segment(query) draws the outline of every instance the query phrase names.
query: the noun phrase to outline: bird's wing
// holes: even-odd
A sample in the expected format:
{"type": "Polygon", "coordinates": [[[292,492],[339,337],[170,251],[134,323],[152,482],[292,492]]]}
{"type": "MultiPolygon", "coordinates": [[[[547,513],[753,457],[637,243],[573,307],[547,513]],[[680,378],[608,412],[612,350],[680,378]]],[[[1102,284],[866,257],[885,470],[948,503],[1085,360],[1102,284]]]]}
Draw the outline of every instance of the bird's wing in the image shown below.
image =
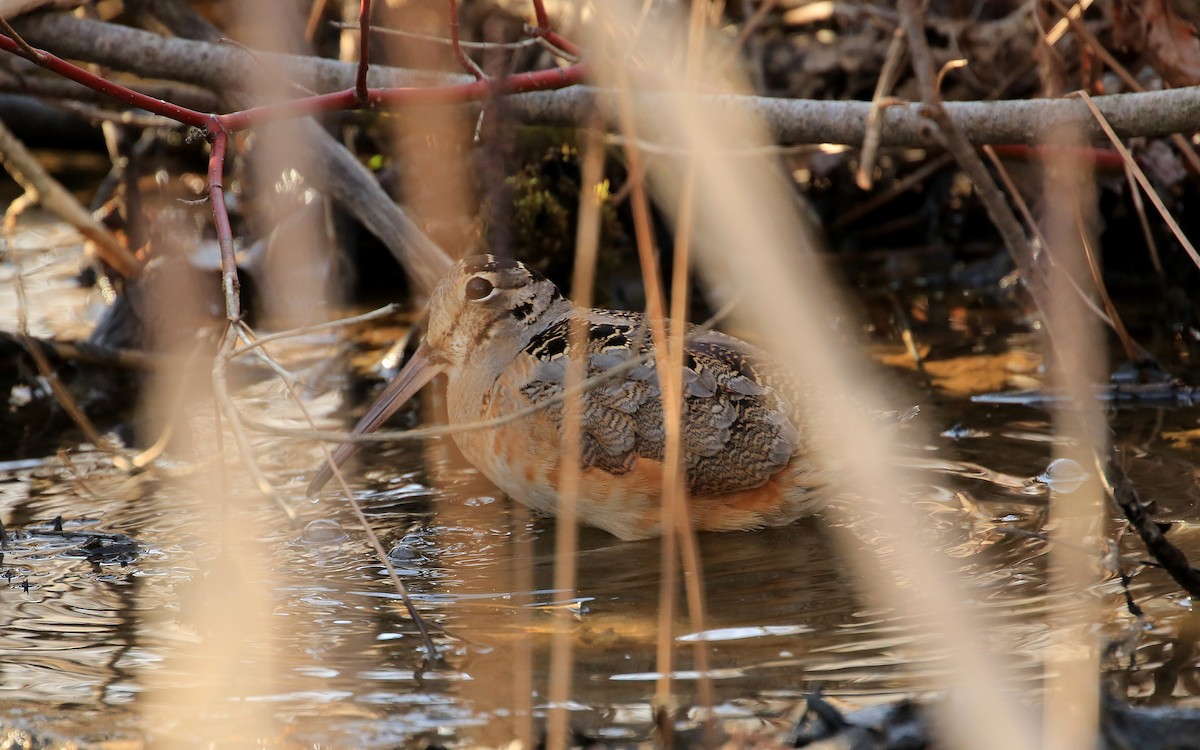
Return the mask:
{"type": "MultiPolygon", "coordinates": [[[[693,331],[685,348],[683,383],[685,402],[682,435],[682,449],[690,492],[695,495],[719,494],[758,487],[785,466],[802,445],[791,402],[784,398],[778,371],[763,353],[736,339],[718,333],[693,331]]],[[[650,351],[648,332],[641,326],[641,315],[593,311],[584,318],[588,378],[619,367],[622,371],[588,389],[582,401],[582,459],[585,467],[594,467],[617,475],[631,471],[639,459],[663,461],[665,434],[661,390],[655,361],[644,356],[650,351]]],[[[536,335],[524,352],[535,359],[530,380],[521,389],[532,404],[561,394],[572,353],[569,340],[570,319],[564,319],[536,335]]],[[[549,406],[550,414],[562,430],[562,403],[549,406]]]]}

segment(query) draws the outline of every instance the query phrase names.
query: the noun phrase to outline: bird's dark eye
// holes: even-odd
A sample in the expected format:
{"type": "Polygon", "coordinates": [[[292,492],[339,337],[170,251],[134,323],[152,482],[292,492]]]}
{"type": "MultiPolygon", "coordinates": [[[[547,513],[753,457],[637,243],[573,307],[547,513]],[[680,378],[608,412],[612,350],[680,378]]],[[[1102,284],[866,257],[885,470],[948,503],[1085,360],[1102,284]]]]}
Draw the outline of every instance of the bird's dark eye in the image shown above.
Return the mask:
{"type": "Polygon", "coordinates": [[[481,300],[489,296],[494,291],[494,285],[485,278],[478,276],[472,278],[466,283],[464,292],[466,299],[476,301],[481,300]]]}

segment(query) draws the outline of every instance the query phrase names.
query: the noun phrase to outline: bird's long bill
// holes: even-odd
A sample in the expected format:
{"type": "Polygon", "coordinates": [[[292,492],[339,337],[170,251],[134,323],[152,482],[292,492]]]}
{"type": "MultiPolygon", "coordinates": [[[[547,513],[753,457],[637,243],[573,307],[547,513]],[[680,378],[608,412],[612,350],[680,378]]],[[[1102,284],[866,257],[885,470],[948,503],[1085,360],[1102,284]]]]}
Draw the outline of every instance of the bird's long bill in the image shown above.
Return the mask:
{"type": "MultiPolygon", "coordinates": [[[[388,384],[375,402],[352,429],[351,436],[368,434],[374,431],[425,385],[441,372],[441,366],[433,363],[428,355],[429,350],[423,342],[394,379],[388,384]]],[[[340,467],[359,450],[360,442],[350,441],[340,444],[332,455],[331,461],[325,463],[306,489],[309,497],[315,496],[333,475],[334,467],[340,467]]]]}

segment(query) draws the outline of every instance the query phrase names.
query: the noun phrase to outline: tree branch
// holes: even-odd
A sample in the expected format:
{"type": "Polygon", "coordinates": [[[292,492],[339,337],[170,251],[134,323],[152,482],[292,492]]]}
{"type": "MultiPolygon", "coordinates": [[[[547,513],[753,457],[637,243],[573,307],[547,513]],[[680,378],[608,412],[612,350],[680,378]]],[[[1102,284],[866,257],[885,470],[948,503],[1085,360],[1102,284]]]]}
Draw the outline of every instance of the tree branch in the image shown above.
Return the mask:
{"type": "MultiPolygon", "coordinates": [[[[265,63],[297,83],[323,93],[353,88],[358,65],[313,57],[263,53],[250,60],[245,53],[227,46],[163,37],[148,32],[56,13],[23,18],[15,27],[32,44],[50,49],[60,56],[92,62],[125,71],[227,91],[231,82],[245,80],[252,66],[265,63]]],[[[1046,99],[987,102],[946,102],[946,113],[975,145],[1009,143],[1037,144],[1050,127],[1066,123],[1079,129],[1086,137],[1099,140],[1104,136],[1085,104],[1077,100],[1046,99]]],[[[747,106],[766,122],[778,143],[863,143],[870,103],[779,99],[766,97],[719,95],[714,100],[733,106],[747,106]]],[[[1120,137],[1160,136],[1197,130],[1196,112],[1200,111],[1200,86],[1153,92],[1121,94],[1094,98],[1095,103],[1120,137]]],[[[512,95],[509,102],[513,116],[525,123],[568,126],[584,126],[597,98],[607,111],[617,111],[611,93],[577,85],[565,90],[512,95]]],[[[881,142],[884,146],[930,146],[929,123],[916,103],[889,107],[883,115],[881,142]]],[[[446,86],[473,82],[472,76],[371,66],[369,78],[372,87],[446,86]]],[[[663,98],[682,94],[655,93],[644,96],[663,98]]]]}

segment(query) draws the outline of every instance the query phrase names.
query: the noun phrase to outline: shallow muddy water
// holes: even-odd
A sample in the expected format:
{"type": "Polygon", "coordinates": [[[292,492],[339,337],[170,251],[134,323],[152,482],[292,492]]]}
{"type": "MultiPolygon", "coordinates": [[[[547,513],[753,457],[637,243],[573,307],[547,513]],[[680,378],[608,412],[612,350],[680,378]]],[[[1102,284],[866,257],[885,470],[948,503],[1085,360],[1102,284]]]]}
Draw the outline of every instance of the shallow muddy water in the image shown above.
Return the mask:
{"type": "MultiPolygon", "coordinates": [[[[226,564],[227,540],[214,535],[200,490],[220,481],[210,456],[171,459],[135,476],[115,469],[109,456],[83,447],[59,457],[0,464],[0,517],[11,534],[0,571],[0,721],[71,740],[200,744],[203,738],[187,720],[193,694],[206,688],[196,669],[214,643],[194,590],[235,591],[246,579],[266,586],[268,625],[241,643],[242,669],[220,708],[200,718],[215,729],[254,711],[271,715],[272,732],[256,741],[267,747],[387,747],[419,743],[501,744],[520,734],[518,714],[528,693],[539,727],[546,710],[550,640],[557,629],[568,627],[575,663],[570,705],[571,728],[587,736],[617,742],[644,740],[651,730],[659,594],[659,542],[621,542],[598,530],[581,530],[576,592],[554,590],[555,527],[504,498],[440,440],[369,447],[350,481],[366,513],[445,653],[444,665],[424,665],[420,639],[350,511],[331,492],[315,504],[302,496],[320,455],[308,441],[256,435],[256,450],[265,471],[299,518],[291,523],[273,502],[248,490],[231,457],[227,509],[256,549],[261,565],[226,564]],[[137,553],[95,549],[134,540],[137,553]]],[[[961,605],[994,616],[995,633],[980,634],[982,643],[1008,649],[1020,688],[1035,696],[1041,685],[1040,655],[1055,635],[1048,625],[1047,543],[1040,537],[1049,497],[1044,480],[1054,439],[1049,412],[1037,406],[977,403],[970,396],[1036,382],[1036,342],[1017,322],[1016,311],[955,292],[930,310],[953,310],[959,325],[932,320],[944,341],[959,340],[961,354],[928,363],[936,389],[925,392],[898,345],[875,342],[874,356],[915,394],[926,441],[902,426],[896,431],[916,478],[900,495],[920,509],[942,564],[960,571],[973,590],[961,605]]],[[[781,529],[699,537],[708,613],[702,630],[677,617],[677,719],[682,728],[697,720],[698,683],[690,643],[708,645],[716,714],[726,727],[781,736],[797,719],[814,688],[846,710],[927,692],[944,668],[935,660],[913,660],[910,646],[920,635],[911,619],[866,602],[843,555],[847,522],[812,520],[781,529]]],[[[1121,554],[1133,597],[1146,612],[1144,625],[1129,614],[1119,580],[1098,568],[1093,593],[1105,614],[1096,626],[1114,646],[1103,667],[1113,685],[1134,701],[1190,700],[1197,683],[1189,650],[1177,646],[1193,605],[1163,574],[1141,565],[1144,550],[1127,538],[1121,554]]],[[[1195,469],[1198,409],[1133,406],[1111,411],[1114,440],[1135,448],[1129,472],[1144,496],[1158,500],[1177,543],[1197,558],[1195,469]]],[[[26,266],[34,333],[79,332],[95,297],[73,285],[72,249],[42,252],[39,267],[26,266]]],[[[238,407],[264,420],[296,419],[278,385],[260,380],[237,393],[238,407]]],[[[340,399],[327,391],[308,406],[331,426],[340,399]]],[[[198,405],[191,421],[201,445],[213,419],[198,405]]],[[[0,306],[14,305],[7,279],[0,281],[0,306]]],[[[236,623],[239,610],[215,613],[236,623]]]]}

